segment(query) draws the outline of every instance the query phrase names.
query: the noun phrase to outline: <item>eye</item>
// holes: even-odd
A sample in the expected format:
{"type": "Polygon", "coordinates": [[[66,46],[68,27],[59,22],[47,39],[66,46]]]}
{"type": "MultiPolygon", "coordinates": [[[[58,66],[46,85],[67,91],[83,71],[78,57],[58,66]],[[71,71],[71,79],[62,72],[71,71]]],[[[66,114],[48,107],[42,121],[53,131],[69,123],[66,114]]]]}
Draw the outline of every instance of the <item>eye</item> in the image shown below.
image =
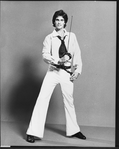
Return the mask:
{"type": "Polygon", "coordinates": [[[54,21],[62,21],[63,22],[64,21],[63,17],[62,19],[55,18],[57,19],[54,21]]]}

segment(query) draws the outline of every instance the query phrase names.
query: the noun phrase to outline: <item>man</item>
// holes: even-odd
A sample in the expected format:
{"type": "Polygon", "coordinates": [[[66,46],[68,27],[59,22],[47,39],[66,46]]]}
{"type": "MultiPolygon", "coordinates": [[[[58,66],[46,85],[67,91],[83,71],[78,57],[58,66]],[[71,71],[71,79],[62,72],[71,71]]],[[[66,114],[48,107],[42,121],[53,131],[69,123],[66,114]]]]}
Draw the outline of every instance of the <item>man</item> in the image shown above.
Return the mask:
{"type": "Polygon", "coordinates": [[[80,132],[80,128],[78,125],[76,117],[75,108],[73,102],[74,101],[73,94],[73,90],[74,86],[73,81],[77,79],[82,70],[82,66],[81,53],[75,34],[71,32],[71,33],[67,32],[65,28],[68,20],[68,16],[67,15],[63,10],[59,10],[54,13],[52,20],[53,25],[55,28],[53,32],[51,34],[47,35],[43,43],[43,48],[42,53],[44,61],[49,64],[49,67],[45,77],[37,100],[34,108],[29,126],[27,132],[27,141],[32,143],[35,142],[35,137],[42,138],[43,138],[44,133],[44,129],[47,112],[50,99],[54,89],[58,83],[59,85],[60,83],[62,92],[66,118],[66,135],[70,137],[76,137],[82,139],[86,139],[86,137],[80,132]],[[73,62],[74,72],[71,72],[71,65],[73,59],[73,62]]]}

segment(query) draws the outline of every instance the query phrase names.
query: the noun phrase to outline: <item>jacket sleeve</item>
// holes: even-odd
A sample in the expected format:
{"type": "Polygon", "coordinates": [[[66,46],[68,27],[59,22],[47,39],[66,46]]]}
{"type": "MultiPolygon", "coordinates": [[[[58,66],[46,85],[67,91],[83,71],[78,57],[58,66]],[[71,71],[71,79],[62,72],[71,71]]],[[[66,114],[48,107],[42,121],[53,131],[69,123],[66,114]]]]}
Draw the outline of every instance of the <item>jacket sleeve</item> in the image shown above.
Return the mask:
{"type": "Polygon", "coordinates": [[[46,36],[43,42],[43,46],[42,55],[45,62],[49,64],[53,63],[57,64],[58,63],[58,59],[57,61],[52,55],[51,52],[51,45],[52,41],[51,43],[51,38],[49,34],[48,36],[46,36]]]}
{"type": "Polygon", "coordinates": [[[81,74],[82,70],[82,64],[81,51],[76,37],[74,33],[74,44],[73,42],[74,49],[73,62],[73,66],[75,70],[75,72],[77,72],[81,74]]]}

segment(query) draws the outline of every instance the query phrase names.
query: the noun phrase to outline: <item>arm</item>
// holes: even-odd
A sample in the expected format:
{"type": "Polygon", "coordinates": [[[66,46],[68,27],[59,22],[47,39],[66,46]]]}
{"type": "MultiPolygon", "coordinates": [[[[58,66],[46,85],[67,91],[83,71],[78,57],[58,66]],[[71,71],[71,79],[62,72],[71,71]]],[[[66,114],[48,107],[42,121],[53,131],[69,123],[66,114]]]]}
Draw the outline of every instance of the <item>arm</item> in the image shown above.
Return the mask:
{"type": "Polygon", "coordinates": [[[53,64],[53,63],[57,64],[58,60],[51,55],[51,38],[48,34],[48,36],[46,36],[45,41],[44,39],[43,46],[42,55],[45,62],[49,64],[53,64]]]}
{"type": "Polygon", "coordinates": [[[81,55],[81,51],[76,38],[75,34],[74,33],[74,38],[73,45],[74,49],[73,58],[73,64],[74,72],[71,77],[72,82],[73,81],[78,78],[79,74],[81,74],[82,70],[82,62],[81,55]]]}

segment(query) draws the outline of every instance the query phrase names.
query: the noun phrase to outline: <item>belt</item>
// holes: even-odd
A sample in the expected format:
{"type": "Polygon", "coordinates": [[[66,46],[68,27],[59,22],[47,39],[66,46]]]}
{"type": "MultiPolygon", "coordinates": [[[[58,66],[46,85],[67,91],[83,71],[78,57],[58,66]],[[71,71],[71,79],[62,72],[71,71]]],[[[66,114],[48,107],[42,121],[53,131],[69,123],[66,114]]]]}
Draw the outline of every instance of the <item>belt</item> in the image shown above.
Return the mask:
{"type": "Polygon", "coordinates": [[[71,68],[71,66],[66,66],[62,65],[52,64],[53,65],[60,69],[62,69],[71,74],[70,75],[74,74],[73,73],[73,72],[66,70],[71,68]]]}

